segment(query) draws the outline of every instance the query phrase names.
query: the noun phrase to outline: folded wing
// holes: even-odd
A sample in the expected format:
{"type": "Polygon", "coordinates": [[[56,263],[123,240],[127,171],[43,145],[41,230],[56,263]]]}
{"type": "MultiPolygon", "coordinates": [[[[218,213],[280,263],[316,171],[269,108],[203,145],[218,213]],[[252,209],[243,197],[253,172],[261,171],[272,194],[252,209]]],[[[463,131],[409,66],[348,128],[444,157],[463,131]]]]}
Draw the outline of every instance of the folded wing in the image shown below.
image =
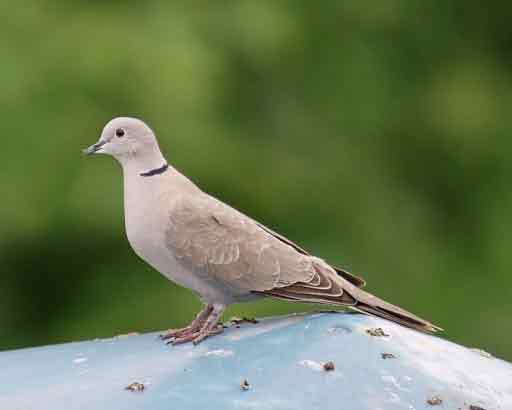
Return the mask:
{"type": "Polygon", "coordinates": [[[258,293],[288,300],[338,305],[347,305],[366,313],[386,318],[416,329],[429,332],[440,329],[430,323],[400,308],[386,302],[360,289],[365,285],[364,280],[341,269],[332,267],[322,260],[310,255],[306,251],[287,239],[225,204],[206,194],[184,196],[176,202],[169,216],[169,224],[166,230],[166,244],[175,256],[193,269],[198,270],[223,284],[237,294],[258,293]]]}

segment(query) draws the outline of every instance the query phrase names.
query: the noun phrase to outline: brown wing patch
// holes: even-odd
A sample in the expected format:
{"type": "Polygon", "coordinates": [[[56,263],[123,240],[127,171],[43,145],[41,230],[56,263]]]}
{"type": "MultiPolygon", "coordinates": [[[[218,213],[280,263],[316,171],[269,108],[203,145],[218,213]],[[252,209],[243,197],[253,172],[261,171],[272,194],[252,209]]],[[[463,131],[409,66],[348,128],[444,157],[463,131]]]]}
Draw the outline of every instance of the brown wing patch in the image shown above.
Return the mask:
{"type": "Polygon", "coordinates": [[[354,305],[357,301],[343,287],[343,283],[336,277],[336,273],[324,262],[315,258],[313,264],[315,270],[315,274],[310,281],[298,282],[288,286],[270,290],[262,293],[276,297],[291,300],[306,302],[328,304],[337,304],[354,305]]]}
{"type": "MultiPolygon", "coordinates": [[[[300,253],[304,255],[310,255],[310,253],[292,241],[283,236],[279,234],[267,227],[257,222],[256,222],[259,227],[275,237],[277,239],[290,246],[300,253]]],[[[366,281],[362,278],[351,273],[343,269],[339,268],[333,266],[333,268],[338,274],[351,283],[355,286],[362,288],[366,285],[366,281]]]]}
{"type": "Polygon", "coordinates": [[[177,201],[170,214],[170,222],[166,232],[166,244],[175,256],[193,269],[198,270],[212,279],[220,281],[237,292],[246,293],[253,291],[262,291],[291,285],[297,282],[310,282],[316,274],[312,264],[312,258],[297,251],[261,228],[256,222],[212,197],[205,195],[204,196],[184,197],[177,201]]]}
{"type": "Polygon", "coordinates": [[[366,286],[366,281],[362,278],[351,273],[345,270],[335,267],[333,267],[338,274],[351,283],[355,286],[359,288],[366,286]]]}

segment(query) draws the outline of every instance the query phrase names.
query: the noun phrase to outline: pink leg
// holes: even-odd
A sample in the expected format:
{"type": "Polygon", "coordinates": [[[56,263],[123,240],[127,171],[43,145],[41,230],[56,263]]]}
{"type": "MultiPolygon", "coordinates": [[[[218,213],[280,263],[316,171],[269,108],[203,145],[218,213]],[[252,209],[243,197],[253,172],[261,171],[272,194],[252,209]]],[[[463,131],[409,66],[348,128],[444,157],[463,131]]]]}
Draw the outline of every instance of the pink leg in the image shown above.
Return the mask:
{"type": "Polygon", "coordinates": [[[195,345],[199,343],[208,337],[214,335],[218,334],[223,332],[223,327],[221,324],[217,324],[226,306],[218,304],[214,304],[212,309],[209,315],[200,328],[195,331],[187,332],[187,334],[176,336],[172,342],[173,345],[185,343],[192,341],[195,345]]]}
{"type": "Polygon", "coordinates": [[[160,335],[162,340],[174,339],[179,337],[183,337],[189,334],[194,333],[200,330],[211,314],[213,310],[213,305],[208,304],[199,312],[194,320],[187,326],[183,328],[179,329],[169,329],[164,333],[160,335]]]}

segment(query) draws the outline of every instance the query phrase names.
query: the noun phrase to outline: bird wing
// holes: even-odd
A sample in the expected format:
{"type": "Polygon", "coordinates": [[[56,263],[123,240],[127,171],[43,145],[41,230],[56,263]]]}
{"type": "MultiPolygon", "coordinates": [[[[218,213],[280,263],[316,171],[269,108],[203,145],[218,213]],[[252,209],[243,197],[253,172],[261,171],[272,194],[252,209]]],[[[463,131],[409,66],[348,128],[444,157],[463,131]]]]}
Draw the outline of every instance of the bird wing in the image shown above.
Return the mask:
{"type": "Polygon", "coordinates": [[[178,200],[170,213],[170,223],[166,231],[166,244],[176,257],[193,268],[205,270],[209,276],[240,292],[262,292],[298,284],[320,289],[325,294],[332,290],[338,298],[344,291],[331,280],[323,277],[317,266],[319,259],[311,256],[297,246],[229,206],[206,194],[184,196],[178,200]]]}
{"type": "Polygon", "coordinates": [[[429,322],[362,290],[363,280],[344,271],[335,269],[324,261],[309,254],[288,240],[227,205],[208,195],[202,194],[186,195],[177,200],[170,213],[170,222],[166,230],[166,244],[176,257],[195,270],[206,272],[209,277],[221,282],[227,287],[240,294],[257,293],[287,300],[340,305],[348,305],[357,310],[388,319],[425,332],[433,332],[440,329],[429,322]]]}
{"type": "MultiPolygon", "coordinates": [[[[363,287],[366,285],[366,281],[362,278],[351,273],[341,268],[336,267],[332,265],[331,266],[341,278],[342,277],[352,284],[358,287],[363,287]]],[[[260,228],[264,230],[272,235],[276,238],[288,245],[294,248],[296,251],[305,255],[310,255],[308,251],[305,250],[287,238],[279,234],[267,227],[257,222],[256,222],[260,228]]]]}

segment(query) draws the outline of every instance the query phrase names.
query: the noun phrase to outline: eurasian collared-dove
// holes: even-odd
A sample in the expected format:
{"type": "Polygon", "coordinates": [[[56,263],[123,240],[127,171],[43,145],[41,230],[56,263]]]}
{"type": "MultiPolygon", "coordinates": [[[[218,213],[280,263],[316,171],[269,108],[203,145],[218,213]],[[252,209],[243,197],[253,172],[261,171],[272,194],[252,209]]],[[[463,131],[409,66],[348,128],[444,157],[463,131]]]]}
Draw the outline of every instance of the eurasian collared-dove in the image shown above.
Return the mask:
{"type": "Polygon", "coordinates": [[[112,155],[122,166],[124,178],[124,201],[126,233],[131,246],[140,257],[170,280],[197,293],[205,306],[188,327],[168,331],[161,336],[175,344],[191,341],[198,343],[208,336],[222,332],[222,326],[217,323],[227,304],[268,296],[287,300],[347,306],[355,310],[382,317],[421,331],[434,332],[440,328],[400,308],[386,302],[362,290],[366,281],[313,256],[287,239],[201,190],[187,178],[167,163],[160,150],[155,134],[143,121],[122,116],[112,120],[105,126],[98,142],[84,151],[88,154],[99,153],[112,155]]]}

